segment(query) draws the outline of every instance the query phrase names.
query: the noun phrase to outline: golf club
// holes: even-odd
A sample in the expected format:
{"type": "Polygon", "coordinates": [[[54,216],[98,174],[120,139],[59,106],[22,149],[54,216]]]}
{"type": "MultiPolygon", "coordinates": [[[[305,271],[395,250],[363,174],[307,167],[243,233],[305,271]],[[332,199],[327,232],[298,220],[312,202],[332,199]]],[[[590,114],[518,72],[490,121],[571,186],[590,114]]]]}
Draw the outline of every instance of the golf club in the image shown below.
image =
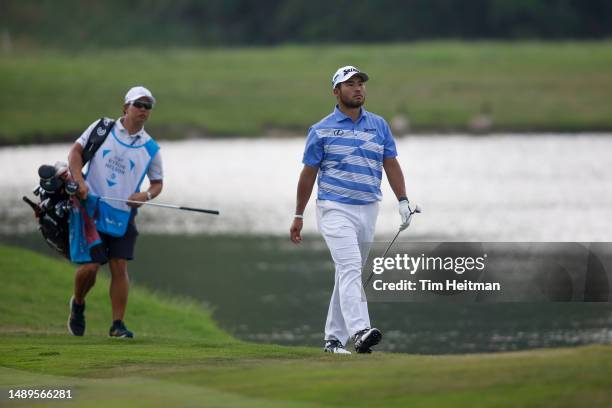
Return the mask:
{"type": "MultiPolygon", "coordinates": [[[[398,237],[401,231],[402,231],[400,228],[394,237],[389,244],[381,257],[381,258],[385,258],[388,252],[398,237]]],[[[415,214],[416,213],[421,213],[421,208],[417,205],[416,205],[414,210],[411,210],[411,215],[415,214]]],[[[368,284],[374,274],[373,270],[365,282],[363,286],[365,288],[368,284]]]]}
{"type": "Polygon", "coordinates": [[[99,199],[106,201],[116,201],[120,202],[147,205],[165,208],[176,209],[181,210],[198,212],[210,214],[219,215],[219,211],[215,210],[203,209],[188,207],[169,204],[148,202],[144,202],[129,200],[122,199],[109,197],[104,197],[104,196],[99,199]]]}

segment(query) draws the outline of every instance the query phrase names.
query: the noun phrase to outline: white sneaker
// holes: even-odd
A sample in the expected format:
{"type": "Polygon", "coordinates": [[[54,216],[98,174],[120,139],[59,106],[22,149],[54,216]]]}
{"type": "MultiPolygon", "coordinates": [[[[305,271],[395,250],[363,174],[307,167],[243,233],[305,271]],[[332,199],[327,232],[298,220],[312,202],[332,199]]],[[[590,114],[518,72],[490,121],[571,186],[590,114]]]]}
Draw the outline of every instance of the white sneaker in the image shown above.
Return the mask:
{"type": "Polygon", "coordinates": [[[352,353],[351,352],[345,349],[345,348],[340,341],[333,339],[331,340],[327,340],[324,347],[324,351],[327,352],[334,354],[346,354],[350,355],[352,353]]]}

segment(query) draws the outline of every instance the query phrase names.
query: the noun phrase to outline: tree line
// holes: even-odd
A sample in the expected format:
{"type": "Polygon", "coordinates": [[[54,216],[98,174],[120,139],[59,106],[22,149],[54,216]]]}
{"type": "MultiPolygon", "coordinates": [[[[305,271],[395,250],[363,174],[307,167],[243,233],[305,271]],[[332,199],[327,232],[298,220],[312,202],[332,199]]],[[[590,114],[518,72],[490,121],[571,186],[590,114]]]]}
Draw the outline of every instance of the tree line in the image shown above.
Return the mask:
{"type": "Polygon", "coordinates": [[[1,0],[0,5],[0,32],[4,41],[23,47],[50,46],[54,47],[189,46],[272,45],[289,43],[396,42],[429,39],[494,39],[511,40],[534,39],[550,40],[607,38],[612,34],[612,0],[379,0],[375,1],[323,0],[258,0],[173,0],[132,0],[127,2],[118,0],[1,0]]]}

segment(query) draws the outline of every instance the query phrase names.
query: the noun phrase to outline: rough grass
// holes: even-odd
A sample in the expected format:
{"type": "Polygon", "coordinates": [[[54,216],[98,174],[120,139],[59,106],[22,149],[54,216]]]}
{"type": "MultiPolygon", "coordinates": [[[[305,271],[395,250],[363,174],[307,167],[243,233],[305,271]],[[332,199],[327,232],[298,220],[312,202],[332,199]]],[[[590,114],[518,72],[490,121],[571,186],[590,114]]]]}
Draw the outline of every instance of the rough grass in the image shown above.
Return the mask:
{"type": "Polygon", "coordinates": [[[609,98],[612,93],[612,41],[559,43],[425,42],[412,44],[352,46],[290,46],[263,48],[126,50],[86,51],[79,53],[63,51],[34,51],[3,54],[0,61],[0,143],[72,140],[98,116],[119,117],[123,94],[133,84],[143,84],[151,88],[159,101],[149,125],[157,138],[164,139],[209,135],[248,135],[302,133],[333,108],[329,79],[337,67],[348,64],[358,65],[370,74],[368,108],[389,118],[397,114],[406,115],[415,130],[465,129],[472,118],[482,110],[490,112],[495,129],[564,131],[612,129],[609,98]]]}
{"type": "Polygon", "coordinates": [[[0,287],[0,386],[4,403],[10,388],[71,388],[77,406],[107,406],[114,404],[133,406],[310,407],[351,406],[472,407],[476,406],[513,407],[608,407],[612,401],[612,346],[599,346],[506,353],[441,356],[421,356],[382,353],[343,357],[326,355],[318,349],[255,344],[237,341],[217,328],[204,307],[187,300],[166,299],[136,287],[130,293],[129,324],[138,335],[132,342],[105,338],[110,305],[106,297],[108,282],[102,275],[88,300],[88,334],[81,339],[66,335],[65,322],[73,269],[69,264],[16,248],[0,246],[0,272],[4,282],[0,287]]]}

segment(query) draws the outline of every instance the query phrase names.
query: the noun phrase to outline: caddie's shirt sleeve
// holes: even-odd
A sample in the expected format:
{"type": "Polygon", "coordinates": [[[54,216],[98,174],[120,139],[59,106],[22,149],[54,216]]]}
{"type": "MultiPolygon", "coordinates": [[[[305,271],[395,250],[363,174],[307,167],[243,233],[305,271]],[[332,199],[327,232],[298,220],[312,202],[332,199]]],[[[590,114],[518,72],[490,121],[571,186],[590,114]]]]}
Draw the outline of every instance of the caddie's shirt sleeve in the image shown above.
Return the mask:
{"type": "Polygon", "coordinates": [[[147,176],[150,181],[159,181],[163,179],[163,166],[161,154],[159,150],[158,150],[151,162],[147,172],[147,176]]]}
{"type": "Polygon", "coordinates": [[[383,158],[390,158],[397,157],[397,151],[395,141],[389,126],[386,121],[383,121],[384,125],[383,124],[384,146],[383,158]]]}
{"type": "Polygon", "coordinates": [[[313,167],[319,168],[321,163],[323,159],[323,155],[324,151],[322,139],[318,137],[317,131],[313,128],[310,128],[307,138],[302,162],[306,165],[313,167]]]}

